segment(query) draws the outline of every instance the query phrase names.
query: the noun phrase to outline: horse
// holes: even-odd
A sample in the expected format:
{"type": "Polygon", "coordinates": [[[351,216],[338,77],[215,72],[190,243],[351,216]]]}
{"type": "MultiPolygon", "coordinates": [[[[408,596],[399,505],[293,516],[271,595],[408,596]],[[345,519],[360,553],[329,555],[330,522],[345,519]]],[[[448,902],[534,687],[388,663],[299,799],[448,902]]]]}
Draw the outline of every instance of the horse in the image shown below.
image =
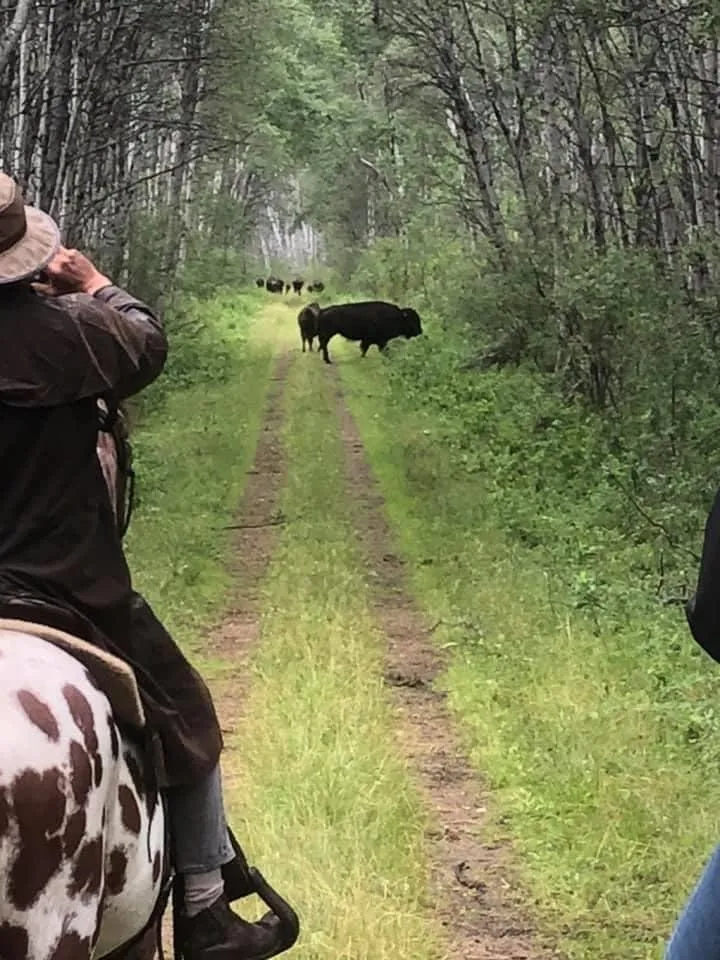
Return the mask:
{"type": "MultiPolygon", "coordinates": [[[[157,786],[151,744],[135,675],[126,662],[80,638],[53,627],[12,619],[0,619],[0,936],[0,960],[152,960],[160,947],[161,922],[171,892],[173,896],[173,931],[177,936],[182,880],[172,873],[166,801],[157,786]]],[[[271,956],[289,949],[297,939],[300,924],[294,910],[247,860],[229,830],[236,859],[222,868],[226,896],[232,901],[255,893],[269,909],[259,923],[273,926],[275,943],[271,956]]]]}
{"type": "Polygon", "coordinates": [[[149,777],[140,738],[128,737],[121,715],[140,729],[144,718],[132,671],[120,660],[64,632],[21,621],[1,620],[0,625],[0,714],[3,732],[0,738],[0,956],[5,960],[88,960],[95,958],[150,960],[154,956],[158,924],[169,892],[170,873],[165,809],[161,796],[149,777]]]}
{"type": "MultiPolygon", "coordinates": [[[[158,788],[140,691],[132,668],[118,657],[60,629],[22,620],[0,619],[0,818],[0,960],[153,960],[160,945],[160,924],[172,891],[175,932],[181,886],[171,868],[169,828],[165,800],[158,788]]],[[[254,867],[250,868],[230,832],[237,860],[223,868],[226,895],[232,900],[256,893],[279,924],[278,946],[287,950],[296,940],[300,928],[295,912],[254,867]]],[[[120,465],[115,435],[99,433],[96,451],[118,523],[120,465]]]]}

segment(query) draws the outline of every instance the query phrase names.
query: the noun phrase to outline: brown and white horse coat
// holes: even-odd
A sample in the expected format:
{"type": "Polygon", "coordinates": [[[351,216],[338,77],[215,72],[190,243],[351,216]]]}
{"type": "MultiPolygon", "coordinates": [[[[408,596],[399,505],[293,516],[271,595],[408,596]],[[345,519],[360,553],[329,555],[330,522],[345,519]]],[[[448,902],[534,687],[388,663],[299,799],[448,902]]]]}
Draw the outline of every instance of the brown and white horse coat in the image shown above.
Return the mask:
{"type": "Polygon", "coordinates": [[[166,832],[162,802],[155,796],[149,804],[143,784],[141,758],[137,747],[121,738],[108,699],[79,660],[38,636],[0,627],[0,960],[86,960],[103,957],[138,933],[148,922],[161,890],[166,832]]]}

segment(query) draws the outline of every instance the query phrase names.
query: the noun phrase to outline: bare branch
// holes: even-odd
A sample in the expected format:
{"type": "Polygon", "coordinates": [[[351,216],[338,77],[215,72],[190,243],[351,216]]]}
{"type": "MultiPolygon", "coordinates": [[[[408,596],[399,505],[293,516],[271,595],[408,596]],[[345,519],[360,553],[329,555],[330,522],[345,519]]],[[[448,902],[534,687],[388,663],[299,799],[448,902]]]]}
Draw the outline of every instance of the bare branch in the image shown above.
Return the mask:
{"type": "Polygon", "coordinates": [[[10,25],[0,48],[0,73],[5,70],[10,58],[18,43],[27,24],[30,13],[33,5],[31,0],[18,0],[18,2],[10,25]]]}

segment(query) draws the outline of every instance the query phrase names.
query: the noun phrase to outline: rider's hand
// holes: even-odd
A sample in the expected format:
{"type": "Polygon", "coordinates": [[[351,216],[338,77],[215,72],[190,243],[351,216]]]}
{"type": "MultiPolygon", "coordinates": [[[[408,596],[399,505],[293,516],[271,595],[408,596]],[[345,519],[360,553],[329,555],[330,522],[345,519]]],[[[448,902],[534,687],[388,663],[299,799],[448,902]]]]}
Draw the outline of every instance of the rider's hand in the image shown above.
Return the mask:
{"type": "Polygon", "coordinates": [[[68,249],[61,247],[45,268],[46,273],[52,288],[57,294],[80,292],[91,294],[102,288],[111,284],[110,279],[101,273],[87,257],[76,249],[68,249]]]}

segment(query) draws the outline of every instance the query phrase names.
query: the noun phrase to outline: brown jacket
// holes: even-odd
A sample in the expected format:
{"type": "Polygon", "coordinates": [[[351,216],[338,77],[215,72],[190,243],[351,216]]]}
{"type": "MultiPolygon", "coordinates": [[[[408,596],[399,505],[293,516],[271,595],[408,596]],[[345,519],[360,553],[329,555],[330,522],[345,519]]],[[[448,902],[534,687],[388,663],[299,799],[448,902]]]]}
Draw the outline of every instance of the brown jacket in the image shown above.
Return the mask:
{"type": "Polygon", "coordinates": [[[167,356],[167,341],[160,321],[148,307],[113,285],[91,296],[79,294],[50,299],[21,284],[0,292],[0,616],[26,616],[74,631],[127,659],[136,669],[149,722],[158,730],[164,750],[167,780],[170,785],[192,781],[214,767],[223,743],[207,689],[144,601],[133,590],[102,469],[96,453],[99,397],[120,401],[140,391],[161,373],[167,356]]]}

